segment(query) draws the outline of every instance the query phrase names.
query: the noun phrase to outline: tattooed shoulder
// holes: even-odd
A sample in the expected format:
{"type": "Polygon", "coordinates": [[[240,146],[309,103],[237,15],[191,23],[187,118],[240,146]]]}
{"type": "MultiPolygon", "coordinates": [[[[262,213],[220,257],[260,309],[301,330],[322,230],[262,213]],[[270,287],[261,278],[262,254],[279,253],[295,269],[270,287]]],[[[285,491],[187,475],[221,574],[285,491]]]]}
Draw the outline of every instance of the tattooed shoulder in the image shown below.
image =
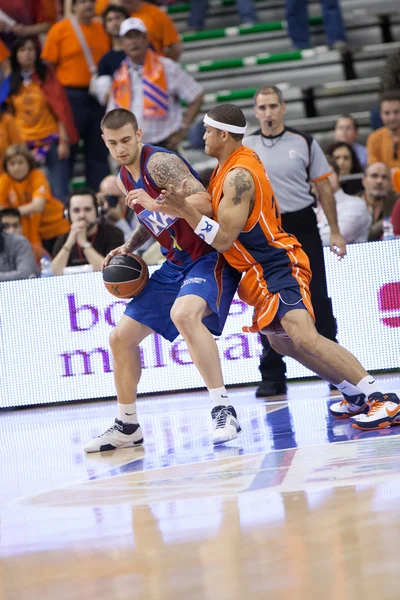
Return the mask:
{"type": "Polygon", "coordinates": [[[188,183],[188,195],[203,191],[206,191],[204,187],[192,174],[185,162],[178,155],[165,152],[155,152],[150,158],[147,164],[148,171],[154,182],[160,189],[165,188],[168,184],[179,187],[185,179],[188,183]]]}
{"type": "Polygon", "coordinates": [[[251,175],[248,170],[242,169],[235,169],[228,174],[227,178],[227,182],[234,190],[234,195],[232,200],[235,205],[240,203],[242,200],[242,195],[246,192],[254,192],[254,183],[253,179],[251,175]]]}

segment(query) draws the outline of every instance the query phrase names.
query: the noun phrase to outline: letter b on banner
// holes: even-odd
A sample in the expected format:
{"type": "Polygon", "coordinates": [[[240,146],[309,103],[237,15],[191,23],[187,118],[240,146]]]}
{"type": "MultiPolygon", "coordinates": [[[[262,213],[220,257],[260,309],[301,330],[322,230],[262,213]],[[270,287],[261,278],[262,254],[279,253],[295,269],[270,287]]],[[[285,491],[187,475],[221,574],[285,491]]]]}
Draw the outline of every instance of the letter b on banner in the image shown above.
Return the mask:
{"type": "Polygon", "coordinates": [[[78,307],[75,302],[75,298],[74,294],[67,294],[71,331],[76,332],[88,331],[94,327],[99,322],[99,312],[97,308],[91,305],[86,304],[78,307]],[[80,317],[80,324],[78,324],[78,317],[80,317]]]}

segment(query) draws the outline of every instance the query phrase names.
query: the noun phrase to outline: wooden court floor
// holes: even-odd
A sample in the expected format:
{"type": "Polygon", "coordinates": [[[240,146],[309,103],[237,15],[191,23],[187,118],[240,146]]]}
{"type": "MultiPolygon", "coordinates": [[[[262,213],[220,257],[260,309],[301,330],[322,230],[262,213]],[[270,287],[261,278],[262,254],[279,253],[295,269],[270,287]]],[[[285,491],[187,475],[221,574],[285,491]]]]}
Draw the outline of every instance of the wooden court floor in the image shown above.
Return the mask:
{"type": "MultiPolygon", "coordinates": [[[[210,442],[210,420],[207,394],[199,393],[145,397],[139,401],[139,415],[145,438],[145,447],[88,455],[81,450],[85,441],[109,427],[114,417],[114,402],[104,402],[0,412],[0,600],[193,600],[202,599],[239,600],[262,599],[285,600],[399,600],[400,492],[400,427],[366,434],[352,429],[349,422],[331,420],[327,408],[335,400],[324,383],[290,384],[288,397],[268,402],[254,398],[254,387],[229,390],[243,429],[238,439],[214,449],[210,442]]],[[[384,377],[386,391],[400,391],[400,377],[384,377]]]]}

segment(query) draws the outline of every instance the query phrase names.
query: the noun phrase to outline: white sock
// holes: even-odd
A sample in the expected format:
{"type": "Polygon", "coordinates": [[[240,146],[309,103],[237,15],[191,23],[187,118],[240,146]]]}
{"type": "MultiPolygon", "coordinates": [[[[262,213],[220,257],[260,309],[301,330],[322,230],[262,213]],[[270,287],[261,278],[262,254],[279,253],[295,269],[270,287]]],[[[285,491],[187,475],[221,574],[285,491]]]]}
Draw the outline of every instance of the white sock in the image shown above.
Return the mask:
{"type": "Polygon", "coordinates": [[[122,404],[118,402],[117,407],[117,419],[125,423],[138,424],[136,409],[136,402],[128,404],[122,404]]]}
{"type": "Polygon", "coordinates": [[[225,406],[227,406],[228,402],[228,395],[225,386],[222,387],[208,390],[209,392],[211,403],[213,408],[220,405],[225,406]]]}
{"type": "Polygon", "coordinates": [[[383,393],[381,388],[375,380],[371,375],[369,375],[365,377],[357,384],[357,387],[361,392],[365,394],[367,398],[373,393],[374,393],[378,392],[383,393]]]}
{"type": "Polygon", "coordinates": [[[360,394],[360,390],[349,382],[345,380],[342,383],[338,384],[334,384],[337,389],[344,394],[348,396],[355,396],[360,394]]]}

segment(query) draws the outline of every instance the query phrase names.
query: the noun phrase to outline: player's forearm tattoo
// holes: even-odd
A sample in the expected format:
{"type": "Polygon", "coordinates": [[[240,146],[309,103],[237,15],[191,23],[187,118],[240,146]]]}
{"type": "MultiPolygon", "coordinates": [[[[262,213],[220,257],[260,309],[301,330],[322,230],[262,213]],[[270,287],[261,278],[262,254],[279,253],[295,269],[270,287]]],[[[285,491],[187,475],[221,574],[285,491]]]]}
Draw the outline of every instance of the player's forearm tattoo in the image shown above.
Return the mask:
{"type": "Polygon", "coordinates": [[[138,225],[130,237],[126,244],[129,248],[130,251],[134,251],[139,248],[152,237],[152,236],[145,226],[139,223],[138,225]]]}
{"type": "Polygon", "coordinates": [[[251,176],[248,171],[240,170],[233,174],[233,175],[229,180],[230,185],[235,188],[235,194],[232,200],[235,205],[240,204],[242,200],[242,194],[249,191],[253,188],[253,181],[251,176]]]}
{"type": "Polygon", "coordinates": [[[206,191],[204,187],[192,174],[187,166],[181,158],[177,155],[164,152],[155,152],[150,158],[147,165],[148,171],[156,185],[161,189],[165,188],[168,184],[178,188],[182,185],[183,180],[187,179],[187,196],[200,192],[206,191]]]}

